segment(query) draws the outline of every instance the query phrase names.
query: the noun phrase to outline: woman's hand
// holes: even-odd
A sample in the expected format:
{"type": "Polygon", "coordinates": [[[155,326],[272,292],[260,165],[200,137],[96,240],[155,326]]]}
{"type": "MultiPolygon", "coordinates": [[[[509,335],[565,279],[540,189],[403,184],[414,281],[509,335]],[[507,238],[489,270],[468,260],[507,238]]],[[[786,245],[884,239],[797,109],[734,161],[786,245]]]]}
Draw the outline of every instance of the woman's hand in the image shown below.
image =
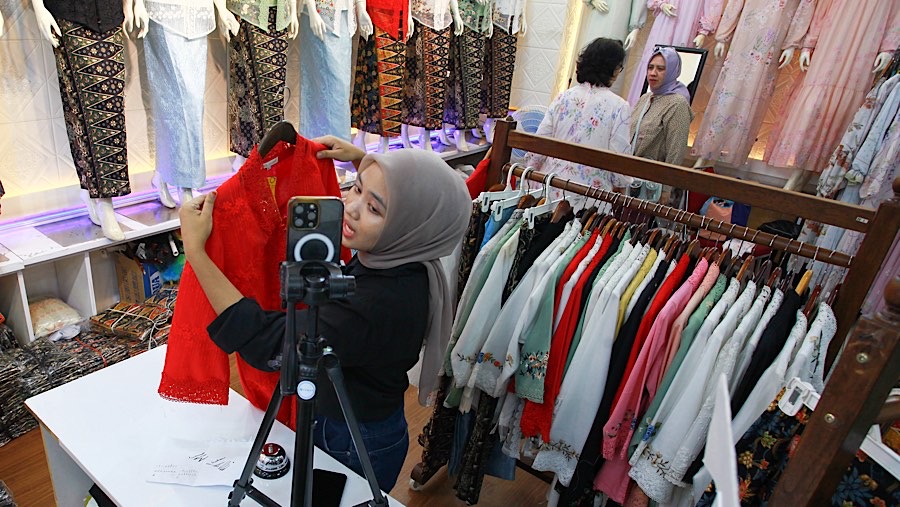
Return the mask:
{"type": "Polygon", "coordinates": [[[319,159],[324,159],[329,158],[346,162],[352,162],[355,166],[366,155],[365,151],[350,142],[334,136],[329,135],[313,139],[312,141],[325,145],[328,149],[319,151],[315,156],[319,159]]]}
{"type": "Polygon", "coordinates": [[[187,202],[179,211],[182,239],[186,255],[189,261],[205,251],[205,244],[211,233],[213,224],[212,218],[214,205],[217,193],[214,191],[208,194],[199,196],[187,202]]]}

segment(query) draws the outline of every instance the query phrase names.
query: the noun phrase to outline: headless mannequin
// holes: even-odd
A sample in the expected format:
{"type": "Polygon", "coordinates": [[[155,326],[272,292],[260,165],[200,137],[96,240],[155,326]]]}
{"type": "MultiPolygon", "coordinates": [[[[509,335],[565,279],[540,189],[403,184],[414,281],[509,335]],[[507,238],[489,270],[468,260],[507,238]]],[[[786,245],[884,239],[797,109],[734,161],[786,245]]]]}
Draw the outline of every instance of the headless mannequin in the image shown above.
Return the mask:
{"type": "Polygon", "coordinates": [[[0,37],[2,37],[4,33],[4,18],[2,12],[0,12],[0,37]]]}
{"type": "MultiPolygon", "coordinates": [[[[455,35],[462,35],[464,28],[463,22],[460,14],[458,0],[450,0],[449,5],[453,19],[454,31],[455,35]]],[[[423,128],[420,132],[418,144],[420,149],[428,151],[432,151],[431,138],[431,130],[423,128]]],[[[409,139],[408,124],[401,124],[401,137],[402,145],[406,148],[411,148],[412,144],[409,139]]],[[[412,17],[410,13],[410,36],[412,33],[413,28],[412,17]]],[[[464,136],[459,136],[462,137],[464,143],[464,136]]]]}
{"type": "MultiPolygon", "coordinates": [[[[115,213],[111,198],[91,198],[87,190],[81,190],[81,197],[85,204],[91,221],[102,228],[104,236],[113,241],[121,241],[125,239],[125,235],[115,217],[115,213]]],[[[31,0],[39,30],[43,38],[51,43],[55,49],[59,46],[59,38],[62,34],[58,24],[51,13],[44,5],[43,0],[31,0]]],[[[142,37],[146,34],[149,18],[143,6],[143,0],[123,0],[123,8],[125,15],[124,23],[126,31],[132,28],[139,30],[138,37],[142,37]],[[139,10],[142,10],[142,18],[135,18],[139,10]],[[140,8],[134,3],[140,1],[140,8]]]]}
{"type": "MultiPolygon", "coordinates": [[[[634,44],[641,29],[633,29],[626,37],[623,45],[625,50],[628,51],[634,44]]],[[[659,9],[666,15],[670,17],[677,17],[677,7],[670,3],[662,3],[659,9]]],[[[605,10],[599,7],[597,8],[602,12],[608,12],[609,8],[606,2],[599,2],[598,4],[603,6],[605,10]]]]}
{"type": "MultiPolygon", "coordinates": [[[[714,56],[717,60],[722,58],[725,53],[725,43],[721,42],[717,42],[713,52],[714,56]]],[[[705,168],[714,165],[713,161],[700,157],[696,161],[693,167],[696,168],[705,168]]],[[[695,47],[700,48],[705,44],[706,36],[702,34],[698,34],[694,41],[693,40],[695,47]]]]}
{"type": "MultiPolygon", "coordinates": [[[[366,14],[366,19],[368,19],[368,24],[365,30],[363,28],[363,23],[361,18],[358,24],[359,28],[358,32],[366,39],[375,31],[370,18],[366,12],[366,5],[364,0],[360,0],[357,4],[357,12],[361,11],[366,14]]],[[[363,130],[359,129],[353,140],[353,144],[365,151],[367,147],[366,142],[366,138],[368,133],[363,130]]],[[[412,35],[414,27],[411,11],[411,2],[407,4],[406,12],[408,13],[407,25],[408,27],[408,33],[404,35],[404,42],[407,42],[412,35]]],[[[386,154],[389,150],[390,137],[386,136],[378,136],[379,140],[378,152],[386,154]]]]}
{"type": "MultiPolygon", "coordinates": [[[[222,35],[226,42],[230,42],[231,37],[237,34],[240,28],[240,23],[232,13],[227,9],[225,0],[214,0],[214,4],[219,22],[219,28],[222,35]]],[[[288,37],[291,39],[296,38],[299,31],[299,16],[297,6],[297,0],[288,0],[287,5],[289,12],[288,37]]],[[[232,164],[232,171],[237,171],[246,162],[246,158],[240,154],[236,154],[232,164]]]]}
{"type": "MultiPolygon", "coordinates": [[[[791,176],[785,184],[783,188],[787,190],[801,191],[809,181],[814,173],[802,169],[798,169],[793,172],[791,176]]],[[[877,55],[873,65],[873,74],[876,74],[884,70],[890,64],[892,57],[892,52],[882,52],[877,55]]],[[[803,49],[800,54],[799,59],[799,67],[802,72],[806,72],[809,68],[811,57],[811,51],[808,49],[803,49]]],[[[794,52],[794,48],[787,48],[781,53],[779,61],[779,70],[791,64],[794,52]]]]}

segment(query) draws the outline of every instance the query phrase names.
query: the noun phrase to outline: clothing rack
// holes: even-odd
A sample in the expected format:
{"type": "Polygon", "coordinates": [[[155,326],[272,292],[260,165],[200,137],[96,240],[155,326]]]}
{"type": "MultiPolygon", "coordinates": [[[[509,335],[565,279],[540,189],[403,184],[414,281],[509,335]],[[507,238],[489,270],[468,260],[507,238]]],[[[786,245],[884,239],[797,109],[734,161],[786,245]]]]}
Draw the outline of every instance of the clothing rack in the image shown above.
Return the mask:
{"type": "MultiPolygon", "coordinates": [[[[503,120],[496,123],[486,188],[501,181],[502,172],[509,162],[514,148],[735,201],[785,214],[864,233],[864,238],[855,257],[824,250],[812,245],[766,234],[751,228],[728,225],[680,210],[554,178],[548,184],[603,201],[622,205],[681,223],[779,249],[823,262],[850,268],[833,307],[838,322],[837,337],[847,336],[859,317],[859,310],[900,228],[900,177],[893,182],[894,198],[883,203],[875,210],[741,180],[515,131],[516,122],[503,120]]],[[[889,314],[861,320],[847,340],[833,340],[826,361],[827,369],[844,347],[819,403],[770,504],[774,506],[804,506],[823,505],[828,502],[840,478],[880,410],[900,370],[900,331],[900,284],[895,281],[888,288],[889,314]]],[[[529,170],[528,179],[543,180],[544,175],[529,170]]],[[[525,171],[515,167],[514,174],[525,171]]]]}

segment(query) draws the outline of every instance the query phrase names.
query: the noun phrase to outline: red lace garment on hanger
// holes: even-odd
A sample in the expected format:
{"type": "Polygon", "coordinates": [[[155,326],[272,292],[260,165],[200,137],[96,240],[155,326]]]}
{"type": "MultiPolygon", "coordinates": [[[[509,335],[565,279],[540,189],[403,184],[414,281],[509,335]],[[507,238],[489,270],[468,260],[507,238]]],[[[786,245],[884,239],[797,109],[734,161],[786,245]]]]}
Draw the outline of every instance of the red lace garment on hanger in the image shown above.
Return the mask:
{"type": "MultiPolygon", "coordinates": [[[[264,310],[281,310],[279,268],[286,252],[286,207],[291,196],[304,195],[341,196],[333,162],[329,159],[318,160],[314,154],[326,147],[298,136],[294,146],[280,141],[263,160],[255,147],[239,172],[219,187],[213,216],[214,228],[206,246],[209,256],[244,296],[256,299],[264,310]]],[[[230,381],[229,357],[209,339],[206,328],[216,316],[189,263],[184,268],[169,336],[165,363],[158,391],[161,396],[172,400],[212,404],[227,404],[230,381]]],[[[264,372],[251,367],[238,356],[237,365],[245,397],[258,408],[265,410],[279,379],[279,372],[264,372]]],[[[282,404],[277,419],[293,428],[295,406],[294,402],[282,404]]],[[[349,259],[349,252],[343,249],[343,259],[349,259]]]]}

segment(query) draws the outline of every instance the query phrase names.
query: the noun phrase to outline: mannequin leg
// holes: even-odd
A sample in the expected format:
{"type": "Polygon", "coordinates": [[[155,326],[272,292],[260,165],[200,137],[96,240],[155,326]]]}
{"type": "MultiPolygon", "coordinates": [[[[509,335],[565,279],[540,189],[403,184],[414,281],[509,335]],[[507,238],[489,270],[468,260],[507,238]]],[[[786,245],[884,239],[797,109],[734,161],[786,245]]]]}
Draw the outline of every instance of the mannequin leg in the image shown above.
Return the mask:
{"type": "Polygon", "coordinates": [[[456,145],[457,149],[461,152],[469,152],[469,147],[465,137],[466,130],[460,129],[455,131],[455,137],[456,145]]]}
{"type": "Polygon", "coordinates": [[[442,128],[438,130],[439,134],[439,140],[442,144],[446,146],[450,146],[453,144],[450,139],[446,129],[452,127],[445,123],[442,128]]]}
{"type": "Polygon", "coordinates": [[[401,141],[404,148],[412,148],[412,144],[409,138],[408,126],[409,125],[405,123],[401,125],[401,141]]]}
{"type": "Polygon", "coordinates": [[[380,148],[379,146],[380,153],[386,153],[390,150],[389,149],[390,138],[386,136],[381,136],[380,141],[380,148]]]}
{"type": "Polygon", "coordinates": [[[801,192],[802,190],[809,181],[813,173],[806,170],[798,169],[794,171],[792,175],[783,187],[786,190],[801,192]]]}
{"type": "Polygon", "coordinates": [[[483,132],[480,128],[476,127],[471,129],[471,133],[473,137],[477,139],[481,139],[485,136],[483,132]]]}
{"type": "Polygon", "coordinates": [[[96,198],[92,200],[97,213],[104,236],[113,241],[121,241],[125,239],[125,235],[115,217],[115,214],[111,198],[96,198]]]}
{"type": "Polygon", "coordinates": [[[85,204],[90,219],[93,224],[100,226],[101,224],[93,199],[91,199],[87,190],[82,189],[80,192],[81,199],[85,204]]]}
{"type": "Polygon", "coordinates": [[[180,187],[179,195],[180,199],[180,203],[182,206],[186,203],[193,199],[194,197],[193,189],[185,187],[180,187]]]}
{"type": "Polygon", "coordinates": [[[353,144],[366,152],[366,137],[367,133],[362,130],[358,130],[356,134],[353,139],[353,144]]]}
{"type": "Polygon", "coordinates": [[[160,203],[167,208],[175,208],[176,204],[169,191],[168,186],[162,179],[158,172],[154,172],[151,182],[152,186],[157,189],[159,196],[160,203]]]}
{"type": "Polygon", "coordinates": [[[704,158],[698,158],[695,163],[693,167],[696,168],[701,168],[708,167],[712,165],[712,161],[709,160],[704,158]]]}
{"type": "Polygon", "coordinates": [[[419,135],[419,148],[428,151],[432,151],[433,149],[431,142],[431,130],[427,129],[422,129],[419,135]]]}
{"type": "Polygon", "coordinates": [[[247,158],[239,154],[236,154],[233,160],[232,165],[232,172],[236,172],[243,166],[247,159],[247,158]]]}
{"type": "Polygon", "coordinates": [[[488,142],[492,142],[493,136],[494,118],[487,118],[484,124],[483,128],[485,136],[488,142]]]}

